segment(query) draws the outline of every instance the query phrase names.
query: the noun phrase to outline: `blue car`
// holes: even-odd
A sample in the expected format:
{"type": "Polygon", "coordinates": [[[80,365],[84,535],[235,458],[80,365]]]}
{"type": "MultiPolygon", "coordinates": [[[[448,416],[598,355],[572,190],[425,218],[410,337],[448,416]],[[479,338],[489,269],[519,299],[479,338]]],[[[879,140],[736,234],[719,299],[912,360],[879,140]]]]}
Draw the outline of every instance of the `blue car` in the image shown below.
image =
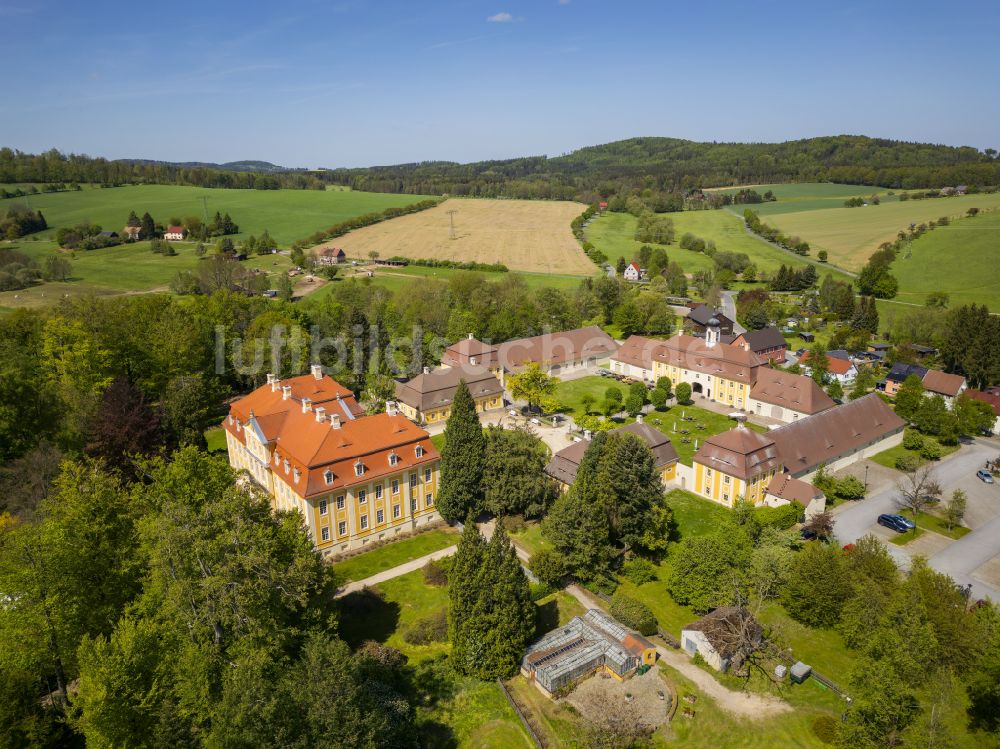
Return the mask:
{"type": "Polygon", "coordinates": [[[878,524],[896,531],[900,533],[904,533],[915,528],[915,523],[904,517],[897,514],[880,514],[877,520],[878,524]]]}

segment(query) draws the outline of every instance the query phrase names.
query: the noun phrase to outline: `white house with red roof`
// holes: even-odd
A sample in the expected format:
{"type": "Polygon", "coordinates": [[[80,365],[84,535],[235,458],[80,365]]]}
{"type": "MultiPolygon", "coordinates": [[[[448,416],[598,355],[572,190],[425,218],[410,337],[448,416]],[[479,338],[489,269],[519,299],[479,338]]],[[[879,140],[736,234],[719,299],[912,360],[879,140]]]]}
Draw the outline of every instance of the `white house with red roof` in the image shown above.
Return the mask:
{"type": "Polygon", "coordinates": [[[428,433],[397,412],[391,402],[386,412],[365,417],[352,392],[313,366],[310,374],[281,380],[269,373],[266,384],[233,403],[224,422],[230,466],[246,475],[270,495],[275,510],[299,511],[316,548],[325,554],[335,554],[393,537],[440,518],[435,503],[439,482],[439,453],[431,442],[428,433]]]}
{"type": "Polygon", "coordinates": [[[164,239],[174,241],[179,241],[184,239],[187,235],[186,227],[171,225],[164,230],[164,239]]]}
{"type": "Polygon", "coordinates": [[[633,282],[641,280],[642,276],[642,271],[639,265],[633,261],[628,264],[623,273],[624,280],[633,281],[633,282]]]}

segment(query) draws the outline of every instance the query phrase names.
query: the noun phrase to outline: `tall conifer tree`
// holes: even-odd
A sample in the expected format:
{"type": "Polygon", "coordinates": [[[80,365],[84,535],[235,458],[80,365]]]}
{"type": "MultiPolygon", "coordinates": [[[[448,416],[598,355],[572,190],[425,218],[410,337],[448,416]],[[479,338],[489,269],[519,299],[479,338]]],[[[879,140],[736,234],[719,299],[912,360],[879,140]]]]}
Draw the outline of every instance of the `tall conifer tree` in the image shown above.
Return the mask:
{"type": "Polygon", "coordinates": [[[437,505],[440,515],[451,522],[464,517],[470,513],[477,514],[482,508],[482,485],[486,442],[473,399],[464,381],[460,380],[456,390],[445,432],[445,444],[442,450],[440,466],[441,479],[437,505]]]}

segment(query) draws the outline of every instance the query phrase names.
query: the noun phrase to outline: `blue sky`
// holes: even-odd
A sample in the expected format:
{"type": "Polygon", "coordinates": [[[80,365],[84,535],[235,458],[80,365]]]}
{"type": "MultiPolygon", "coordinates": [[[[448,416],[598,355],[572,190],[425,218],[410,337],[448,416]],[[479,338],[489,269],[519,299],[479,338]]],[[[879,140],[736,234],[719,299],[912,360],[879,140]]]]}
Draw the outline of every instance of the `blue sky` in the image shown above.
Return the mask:
{"type": "Polygon", "coordinates": [[[0,103],[0,144],[34,152],[52,147],[91,155],[213,161],[263,159],[289,166],[357,166],[437,159],[460,161],[567,152],[575,148],[638,135],[662,135],[700,140],[773,141],[827,134],[849,133],[981,147],[1000,147],[1000,94],[995,57],[1000,2],[777,2],[640,2],[581,0],[458,0],[454,2],[258,2],[254,0],[156,3],[0,0],[5,95],[0,103]]]}

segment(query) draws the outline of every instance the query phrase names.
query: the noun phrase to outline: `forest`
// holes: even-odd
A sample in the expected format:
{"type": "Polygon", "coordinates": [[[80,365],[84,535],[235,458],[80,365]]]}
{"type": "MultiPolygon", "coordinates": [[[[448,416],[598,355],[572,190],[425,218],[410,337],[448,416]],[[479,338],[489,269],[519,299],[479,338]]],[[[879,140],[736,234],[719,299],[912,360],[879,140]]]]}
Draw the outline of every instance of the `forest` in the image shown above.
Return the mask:
{"type": "Polygon", "coordinates": [[[580,149],[557,157],[537,156],[463,164],[439,161],[362,168],[275,172],[234,171],[208,166],[94,158],[51,150],[41,154],[28,154],[8,148],[0,148],[0,183],[94,183],[101,184],[152,183],[252,189],[322,189],[329,184],[376,192],[535,199],[574,199],[589,202],[633,189],[651,189],[662,192],[744,184],[825,181],[896,188],[935,188],[958,185],[995,185],[1000,183],[1000,163],[997,151],[842,135],[776,143],[704,143],[664,137],[635,138],[580,149]]]}

